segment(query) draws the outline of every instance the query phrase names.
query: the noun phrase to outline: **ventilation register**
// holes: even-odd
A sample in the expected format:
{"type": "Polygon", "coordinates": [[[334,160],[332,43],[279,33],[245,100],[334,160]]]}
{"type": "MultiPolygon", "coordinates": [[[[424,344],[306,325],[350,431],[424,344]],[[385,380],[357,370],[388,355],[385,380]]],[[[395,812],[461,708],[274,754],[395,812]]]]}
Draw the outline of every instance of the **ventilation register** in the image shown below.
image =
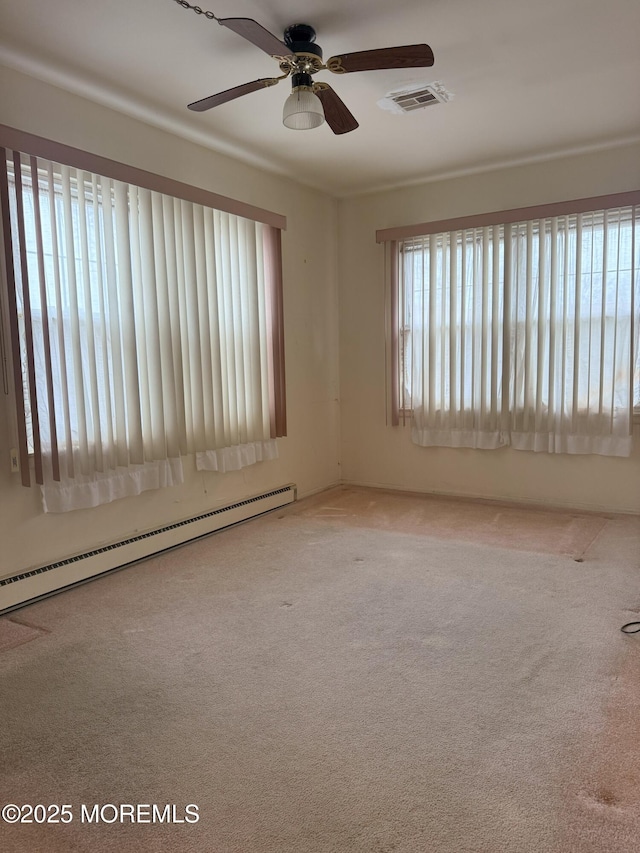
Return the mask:
{"type": "Polygon", "coordinates": [[[377,105],[384,109],[399,114],[412,112],[426,107],[435,104],[448,102],[453,97],[439,81],[428,84],[421,83],[401,90],[388,93],[377,105]]]}

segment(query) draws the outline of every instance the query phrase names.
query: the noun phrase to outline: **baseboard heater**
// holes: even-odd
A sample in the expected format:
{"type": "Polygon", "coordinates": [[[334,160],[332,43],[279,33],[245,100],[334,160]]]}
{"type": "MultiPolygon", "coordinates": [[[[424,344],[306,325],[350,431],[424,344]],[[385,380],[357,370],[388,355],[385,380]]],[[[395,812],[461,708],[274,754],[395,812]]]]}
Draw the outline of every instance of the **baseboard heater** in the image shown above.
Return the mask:
{"type": "Polygon", "coordinates": [[[286,505],[296,500],[296,485],[290,484],[265,493],[243,499],[229,505],[116,542],[39,567],[0,580],[0,614],[91,579],[106,572],[119,569],[169,549],[286,505]]]}

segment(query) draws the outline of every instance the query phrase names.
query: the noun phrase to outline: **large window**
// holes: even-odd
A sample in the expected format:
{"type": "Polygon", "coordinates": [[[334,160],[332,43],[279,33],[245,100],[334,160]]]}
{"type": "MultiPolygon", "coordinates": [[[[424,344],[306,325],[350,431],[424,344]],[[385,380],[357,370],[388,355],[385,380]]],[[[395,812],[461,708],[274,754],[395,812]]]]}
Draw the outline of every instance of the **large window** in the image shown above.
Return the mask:
{"type": "Polygon", "coordinates": [[[640,229],[637,206],[632,205],[439,231],[388,241],[394,304],[395,374],[393,392],[397,413],[411,418],[413,440],[418,444],[493,448],[509,444],[519,449],[628,455],[631,448],[633,409],[640,413],[640,359],[638,341],[640,326],[640,229]]]}
{"type": "Polygon", "coordinates": [[[182,481],[182,457],[193,454],[198,468],[225,471],[278,455],[275,438],[285,433],[279,229],[271,225],[153,189],[42,158],[10,151],[4,158],[3,197],[9,309],[14,357],[14,375],[24,484],[30,483],[27,453],[35,455],[36,481],[44,485],[45,509],[64,509],[96,504],[115,497],[182,481]]]}

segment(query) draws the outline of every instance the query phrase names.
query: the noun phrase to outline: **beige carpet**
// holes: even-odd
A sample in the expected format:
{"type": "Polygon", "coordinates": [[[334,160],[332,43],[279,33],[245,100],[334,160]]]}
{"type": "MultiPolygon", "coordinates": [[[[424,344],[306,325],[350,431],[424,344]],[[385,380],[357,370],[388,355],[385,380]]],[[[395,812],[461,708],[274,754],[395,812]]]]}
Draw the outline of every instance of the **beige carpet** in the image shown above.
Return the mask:
{"type": "Polygon", "coordinates": [[[526,507],[510,503],[413,494],[384,490],[349,487],[332,494],[330,500],[319,503],[300,502],[296,511],[305,517],[330,519],[351,527],[372,527],[379,530],[389,530],[516,549],[571,556],[579,560],[602,531],[610,515],[526,507]]]}
{"type": "MultiPolygon", "coordinates": [[[[476,505],[456,502],[456,527],[428,523],[434,499],[339,488],[19,611],[20,618],[51,633],[0,653],[1,803],[70,803],[75,820],[68,825],[0,825],[2,853],[82,851],[208,851],[222,853],[632,853],[640,836],[640,635],[624,636],[618,628],[640,610],[640,519],[573,515],[573,538],[529,537],[523,549],[523,529],[541,522],[536,510],[495,524],[500,545],[483,534],[471,542],[467,531],[478,522],[476,505]],[[189,803],[200,806],[198,824],[81,824],[81,804],[175,804],[178,818],[189,803]]],[[[440,514],[450,515],[450,502],[442,502],[440,514]]]]}
{"type": "Polygon", "coordinates": [[[0,618],[0,652],[23,644],[42,636],[45,632],[38,628],[19,621],[19,617],[4,617],[0,618]]]}

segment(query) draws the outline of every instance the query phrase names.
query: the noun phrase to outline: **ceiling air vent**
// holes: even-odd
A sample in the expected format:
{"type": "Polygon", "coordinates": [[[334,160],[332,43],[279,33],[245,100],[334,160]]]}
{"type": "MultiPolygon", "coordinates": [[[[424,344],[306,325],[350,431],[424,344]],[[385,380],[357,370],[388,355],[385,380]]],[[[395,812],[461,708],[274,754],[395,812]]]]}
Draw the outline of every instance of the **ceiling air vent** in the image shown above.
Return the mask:
{"type": "Polygon", "coordinates": [[[378,101],[378,107],[398,114],[403,113],[409,113],[435,104],[448,102],[453,97],[440,82],[433,82],[428,84],[422,83],[409,86],[402,90],[390,92],[382,100],[378,101]]]}

